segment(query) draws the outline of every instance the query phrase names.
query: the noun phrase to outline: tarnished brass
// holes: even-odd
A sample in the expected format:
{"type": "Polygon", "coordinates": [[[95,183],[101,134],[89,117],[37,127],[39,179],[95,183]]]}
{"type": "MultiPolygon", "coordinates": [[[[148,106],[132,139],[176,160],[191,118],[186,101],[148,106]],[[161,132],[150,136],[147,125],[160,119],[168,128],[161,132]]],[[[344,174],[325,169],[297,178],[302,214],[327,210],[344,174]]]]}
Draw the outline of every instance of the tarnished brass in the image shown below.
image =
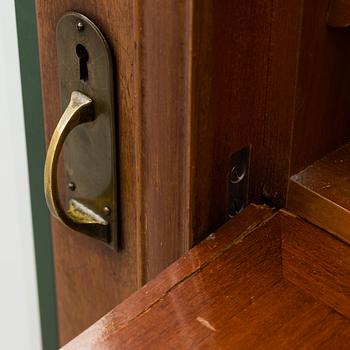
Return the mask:
{"type": "Polygon", "coordinates": [[[75,230],[104,241],[113,247],[117,248],[117,196],[116,192],[117,184],[116,139],[114,105],[113,74],[111,54],[105,39],[96,26],[82,14],[69,12],[60,19],[57,26],[57,48],[61,106],[63,114],[54,132],[48,149],[45,167],[45,192],[48,205],[51,213],[69,227],[75,230]],[[66,190],[65,197],[65,210],[60,203],[57,181],[57,162],[63,146],[66,190]],[[108,214],[105,208],[109,208],[108,214]]]}
{"type": "Polygon", "coordinates": [[[77,91],[73,91],[70,102],[62,116],[54,132],[49,145],[46,158],[44,173],[45,195],[48,206],[52,215],[71,228],[99,238],[107,241],[109,233],[108,222],[88,208],[73,199],[69,199],[69,208],[66,212],[61,206],[58,189],[57,176],[57,168],[59,156],[63,145],[68,135],[76,126],[87,122],[91,122],[94,118],[94,112],[92,106],[92,99],[77,91]]]}

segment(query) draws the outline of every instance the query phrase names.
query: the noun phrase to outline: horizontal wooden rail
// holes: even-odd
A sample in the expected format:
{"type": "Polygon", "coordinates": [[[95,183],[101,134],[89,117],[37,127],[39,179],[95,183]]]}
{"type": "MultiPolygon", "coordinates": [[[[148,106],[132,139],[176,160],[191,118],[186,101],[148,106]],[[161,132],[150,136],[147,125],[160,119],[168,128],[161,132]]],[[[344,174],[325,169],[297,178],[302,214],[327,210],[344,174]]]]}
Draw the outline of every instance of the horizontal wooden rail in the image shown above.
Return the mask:
{"type": "Polygon", "coordinates": [[[345,241],[350,242],[350,143],[317,161],[299,173],[291,177],[290,182],[287,206],[289,210],[332,233],[345,241]]]}

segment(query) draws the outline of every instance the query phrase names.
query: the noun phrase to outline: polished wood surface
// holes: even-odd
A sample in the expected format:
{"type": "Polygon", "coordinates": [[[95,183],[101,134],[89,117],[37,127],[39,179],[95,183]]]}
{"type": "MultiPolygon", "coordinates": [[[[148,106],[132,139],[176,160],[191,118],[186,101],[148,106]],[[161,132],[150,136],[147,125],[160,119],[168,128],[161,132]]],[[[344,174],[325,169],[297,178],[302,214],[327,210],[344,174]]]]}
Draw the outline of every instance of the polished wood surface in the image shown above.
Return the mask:
{"type": "Polygon", "coordinates": [[[350,143],[346,145],[322,158],[311,165],[304,170],[291,177],[290,182],[287,206],[289,210],[305,218],[316,225],[321,227],[350,243],[350,173],[350,143]]]}
{"type": "Polygon", "coordinates": [[[139,175],[142,189],[141,208],[143,256],[143,282],[152,278],[189,249],[192,241],[192,234],[190,230],[190,165],[190,109],[191,73],[192,1],[161,1],[147,0],[136,2],[139,19],[140,53],[139,59],[140,81],[141,143],[139,151],[141,155],[141,167],[139,175]]]}
{"type": "Polygon", "coordinates": [[[348,139],[348,94],[350,90],[349,33],[327,26],[328,0],[320,0],[316,7],[313,1],[292,0],[284,1],[193,0],[187,1],[59,0],[51,2],[36,0],[46,135],[48,141],[60,117],[59,104],[55,36],[57,20],[68,10],[79,11],[88,16],[101,28],[112,48],[115,67],[116,97],[118,104],[121,247],[120,252],[113,252],[100,243],[70,231],[54,220],[53,229],[58,308],[61,343],[65,343],[137,289],[227,220],[229,160],[232,154],[248,144],[251,149],[249,189],[249,200],[260,203],[267,200],[278,205],[285,206],[289,177],[348,139]]]}
{"type": "Polygon", "coordinates": [[[328,234],[320,234],[320,230],[317,227],[310,225],[305,229],[306,224],[301,220],[291,220],[281,215],[282,227],[287,227],[282,234],[282,248],[283,270],[284,277],[309,293],[318,299],[330,306],[343,315],[350,318],[350,246],[328,234]]]}
{"type": "MultiPolygon", "coordinates": [[[[115,69],[116,97],[118,108],[118,120],[120,196],[121,249],[116,253],[99,242],[70,231],[54,220],[53,225],[53,237],[60,340],[62,345],[79,333],[180,256],[189,248],[191,241],[189,218],[190,202],[189,128],[189,98],[191,23],[191,1],[164,2],[144,1],[104,1],[61,0],[49,3],[42,0],[37,0],[36,6],[39,38],[42,84],[47,142],[60,118],[55,35],[57,20],[67,11],[74,10],[84,14],[97,24],[106,37],[112,49],[115,69]]],[[[65,191],[62,180],[61,193],[65,191]]]]}
{"type": "MultiPolygon", "coordinates": [[[[120,196],[123,201],[120,214],[123,249],[117,252],[101,243],[75,232],[69,230],[54,219],[52,228],[55,265],[56,287],[60,342],[64,344],[137,289],[142,283],[139,223],[140,211],[138,199],[140,195],[140,186],[137,173],[140,161],[137,151],[139,126],[138,105],[135,101],[137,86],[135,67],[137,60],[137,52],[134,41],[134,26],[135,16],[132,2],[120,1],[97,1],[62,0],[51,2],[36,0],[36,7],[40,54],[42,87],[46,132],[46,138],[48,142],[60,116],[55,30],[58,19],[68,10],[80,11],[94,21],[105,35],[112,49],[115,62],[116,90],[118,105],[118,119],[120,155],[120,196]]],[[[61,194],[66,190],[61,187],[61,194]]]]}
{"type": "Polygon", "coordinates": [[[192,225],[195,241],[198,241],[211,231],[224,223],[227,215],[229,160],[231,155],[247,145],[251,145],[249,201],[261,202],[264,196],[283,204],[289,176],[289,158],[294,108],[295,91],[302,5],[302,1],[230,1],[198,1],[193,21],[193,60],[192,121],[192,156],[193,210],[192,225]]]}
{"type": "Polygon", "coordinates": [[[328,25],[335,27],[348,27],[350,24],[350,1],[348,0],[331,0],[330,3],[328,13],[328,17],[327,21],[328,25]]]}
{"type": "Polygon", "coordinates": [[[304,1],[302,21],[302,28],[298,61],[298,81],[296,91],[295,115],[293,128],[292,151],[289,176],[293,175],[324,156],[329,152],[338,148],[349,140],[349,124],[350,106],[348,96],[350,88],[350,48],[349,44],[350,38],[350,32],[340,28],[332,28],[327,25],[327,17],[329,5],[329,0],[321,0],[317,1],[304,1]]]}
{"type": "Polygon", "coordinates": [[[340,28],[332,28],[327,25],[329,0],[311,1],[205,1],[196,2],[193,20],[192,107],[192,139],[191,144],[192,164],[192,228],[195,241],[200,241],[205,235],[225,222],[228,196],[229,157],[246,145],[251,145],[249,192],[249,201],[259,203],[268,201],[280,206],[286,206],[289,177],[346,142],[349,136],[349,122],[350,106],[348,102],[348,92],[350,88],[350,45],[350,32],[340,28]]]}
{"type": "Polygon", "coordinates": [[[350,247],[318,228],[284,211],[274,212],[270,209],[252,205],[185,255],[74,340],[65,346],[64,350],[91,349],[215,349],[284,349],[297,348],[320,349],[347,349],[350,339],[350,321],[348,317],[349,268],[336,273],[340,266],[348,263],[350,247]],[[317,288],[308,288],[317,281],[317,288]]]}
{"type": "MultiPolygon", "coordinates": [[[[228,168],[230,154],[249,143],[253,144],[251,198],[261,197],[260,171],[280,166],[272,154],[267,166],[260,158],[264,151],[261,131],[264,127],[266,81],[271,29],[272,1],[266,3],[225,1],[220,4],[211,0],[199,1],[113,1],[60,0],[48,3],[42,0],[36,1],[46,133],[47,142],[60,118],[55,38],[55,29],[58,19],[68,10],[79,11],[91,18],[101,29],[112,48],[115,66],[116,96],[118,104],[121,234],[122,249],[118,252],[111,251],[103,245],[88,238],[69,231],[54,220],[53,226],[57,295],[61,343],[66,342],[184,253],[190,246],[208,234],[212,228],[222,225],[226,220],[227,197],[226,188],[228,168]]],[[[279,155],[287,154],[280,145],[276,149],[279,155]]],[[[274,118],[281,125],[285,125],[278,116],[284,113],[277,113],[274,118]]],[[[269,181],[273,178],[270,171],[262,177],[269,181]]],[[[285,140],[284,136],[276,139],[273,134],[271,140],[285,140]]]]}
{"type": "Polygon", "coordinates": [[[304,0],[294,0],[292,1],[281,1],[273,2],[273,7],[271,23],[271,32],[269,62],[267,78],[266,105],[260,150],[258,155],[260,167],[255,181],[260,181],[257,186],[264,199],[281,206],[285,205],[288,181],[290,176],[290,162],[292,141],[298,131],[294,127],[294,120],[297,109],[297,90],[300,48],[300,43],[303,32],[302,24],[304,0]]]}

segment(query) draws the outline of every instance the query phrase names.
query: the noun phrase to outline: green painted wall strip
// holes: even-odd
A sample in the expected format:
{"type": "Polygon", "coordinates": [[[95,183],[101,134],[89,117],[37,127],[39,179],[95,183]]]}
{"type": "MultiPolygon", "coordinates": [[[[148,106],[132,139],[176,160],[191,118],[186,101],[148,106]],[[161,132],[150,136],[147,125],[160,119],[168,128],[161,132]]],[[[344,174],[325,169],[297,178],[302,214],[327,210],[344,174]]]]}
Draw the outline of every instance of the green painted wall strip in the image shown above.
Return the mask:
{"type": "Polygon", "coordinates": [[[35,10],[34,0],[15,0],[20,63],[25,124],[31,196],[35,248],[41,323],[43,346],[45,350],[58,349],[58,343],[53,265],[52,253],[51,232],[49,216],[45,203],[43,188],[43,173],[45,149],[44,144],[44,134],[39,65],[35,10]]]}

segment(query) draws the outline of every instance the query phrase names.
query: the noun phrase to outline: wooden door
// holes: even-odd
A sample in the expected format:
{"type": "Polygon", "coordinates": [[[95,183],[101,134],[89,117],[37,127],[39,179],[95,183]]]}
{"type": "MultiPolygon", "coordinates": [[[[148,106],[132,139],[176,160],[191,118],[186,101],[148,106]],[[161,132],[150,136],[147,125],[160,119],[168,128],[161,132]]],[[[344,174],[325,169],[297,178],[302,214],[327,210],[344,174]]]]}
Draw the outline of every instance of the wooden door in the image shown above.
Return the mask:
{"type": "MultiPolygon", "coordinates": [[[[68,11],[77,11],[89,17],[103,32],[112,50],[116,85],[117,117],[119,142],[118,146],[120,189],[120,238],[123,249],[116,251],[95,240],[68,229],[56,220],[52,219],[52,226],[60,341],[61,345],[74,337],[164,268],[187,250],[191,241],[189,218],[189,177],[188,126],[189,105],[188,101],[190,42],[188,35],[191,11],[190,1],[168,2],[109,0],[99,1],[63,0],[52,2],[37,0],[36,5],[39,40],[43,99],[47,143],[61,116],[57,64],[56,39],[55,31],[58,20],[68,11]]],[[[63,183],[60,190],[64,193],[63,183]]]]}
{"type": "Polygon", "coordinates": [[[67,229],[55,220],[52,221],[60,343],[64,344],[156,275],[189,248],[227,220],[228,184],[231,155],[246,146],[250,147],[249,201],[285,205],[290,175],[329,150],[343,143],[347,135],[340,126],[345,125],[348,105],[344,98],[348,90],[347,80],[341,74],[349,75],[346,67],[349,35],[328,31],[326,20],[328,0],[316,2],[304,1],[172,0],[157,1],[153,0],[58,0],[54,1],[36,0],[46,136],[48,142],[60,117],[55,27],[60,17],[68,11],[79,11],[96,23],[107,39],[112,49],[118,106],[117,114],[119,142],[118,146],[120,189],[119,198],[122,250],[114,251],[97,241],[67,229]],[[331,109],[324,108],[322,118],[318,120],[317,97],[321,90],[325,107],[337,105],[342,112],[336,115],[336,124],[331,109]],[[327,143],[321,138],[305,137],[313,133],[316,120],[320,130],[327,129],[327,143]],[[311,85],[314,63],[324,67],[316,85],[311,85]],[[341,81],[338,96],[329,93],[341,81]],[[335,69],[337,74],[330,74],[329,68],[335,69]]]}

